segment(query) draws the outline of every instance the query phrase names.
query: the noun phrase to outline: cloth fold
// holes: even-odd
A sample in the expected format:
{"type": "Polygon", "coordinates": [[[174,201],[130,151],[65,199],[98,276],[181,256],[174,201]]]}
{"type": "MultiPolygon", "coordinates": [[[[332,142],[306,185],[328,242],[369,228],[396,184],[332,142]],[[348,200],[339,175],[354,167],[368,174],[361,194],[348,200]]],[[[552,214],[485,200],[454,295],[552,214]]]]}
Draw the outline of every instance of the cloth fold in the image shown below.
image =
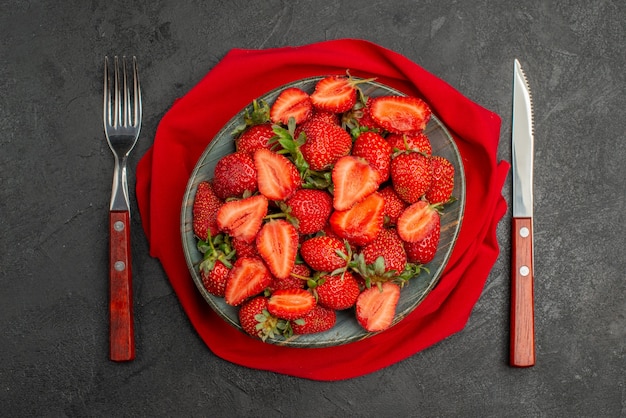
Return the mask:
{"type": "Polygon", "coordinates": [[[499,252],[495,228],[507,209],[501,190],[509,170],[509,163],[496,160],[501,121],[498,116],[466,98],[452,87],[400,54],[365,40],[342,39],[301,46],[259,50],[232,49],[192,90],[175,102],[160,122],[153,145],[138,163],[136,189],[142,224],[150,244],[150,255],[159,259],[181,304],[191,323],[211,351],[225,360],[248,367],[316,380],[338,380],[351,378],[373,372],[402,360],[461,330],[465,326],[499,252]],[[253,339],[223,321],[202,298],[189,274],[183,252],[179,226],[182,200],[189,177],[202,152],[222,126],[254,99],[286,83],[306,77],[345,73],[347,69],[355,77],[373,78],[407,94],[422,97],[449,129],[458,147],[465,167],[466,203],[462,227],[451,257],[437,286],[413,312],[391,329],[367,339],[340,346],[321,348],[297,348],[272,345],[253,339]]]}

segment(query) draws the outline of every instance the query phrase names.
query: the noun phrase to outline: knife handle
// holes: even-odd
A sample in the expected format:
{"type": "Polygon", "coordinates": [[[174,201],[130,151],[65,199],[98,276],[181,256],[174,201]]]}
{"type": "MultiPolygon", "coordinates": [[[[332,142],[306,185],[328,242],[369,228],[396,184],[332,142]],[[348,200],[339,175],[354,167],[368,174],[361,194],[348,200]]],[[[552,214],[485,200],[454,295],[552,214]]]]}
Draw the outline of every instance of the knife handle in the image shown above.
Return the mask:
{"type": "Polygon", "coordinates": [[[110,359],[114,361],[129,361],[135,358],[134,330],[133,321],[131,256],[130,247],[130,215],[128,211],[110,211],[110,217],[110,295],[109,303],[110,325],[110,359]]]}
{"type": "Polygon", "coordinates": [[[510,365],[516,367],[529,367],[535,365],[534,316],[533,264],[533,233],[532,218],[512,218],[512,231],[511,306],[510,365]]]}

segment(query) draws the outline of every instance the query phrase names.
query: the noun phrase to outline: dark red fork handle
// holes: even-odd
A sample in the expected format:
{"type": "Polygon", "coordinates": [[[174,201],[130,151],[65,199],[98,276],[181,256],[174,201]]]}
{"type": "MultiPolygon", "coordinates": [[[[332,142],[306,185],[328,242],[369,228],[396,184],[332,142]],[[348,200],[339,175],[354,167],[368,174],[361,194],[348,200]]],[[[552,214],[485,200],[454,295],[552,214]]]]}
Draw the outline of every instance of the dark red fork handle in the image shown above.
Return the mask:
{"type": "Polygon", "coordinates": [[[110,291],[109,307],[110,319],[110,359],[114,361],[129,361],[135,359],[134,327],[133,322],[132,289],[131,255],[130,248],[130,216],[128,211],[110,211],[110,291]]]}

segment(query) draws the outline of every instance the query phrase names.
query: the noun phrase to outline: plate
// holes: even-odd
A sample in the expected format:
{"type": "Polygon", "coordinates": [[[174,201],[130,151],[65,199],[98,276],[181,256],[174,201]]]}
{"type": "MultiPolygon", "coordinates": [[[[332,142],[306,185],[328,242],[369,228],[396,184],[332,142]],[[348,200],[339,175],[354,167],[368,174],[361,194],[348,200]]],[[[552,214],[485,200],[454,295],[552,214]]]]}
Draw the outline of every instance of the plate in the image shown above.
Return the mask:
{"type": "MultiPolygon", "coordinates": [[[[441,231],[439,247],[435,257],[417,277],[412,278],[402,290],[392,326],[398,323],[416,308],[436,285],[450,257],[461,227],[465,203],[465,181],[462,161],[457,147],[448,130],[440,120],[433,114],[426,128],[426,133],[430,139],[434,155],[440,155],[451,161],[455,168],[455,184],[453,192],[456,202],[446,205],[441,218],[441,231]]],[[[192,207],[198,183],[213,178],[214,167],[220,158],[235,151],[235,144],[232,133],[242,121],[244,109],[241,109],[217,134],[204,151],[197,163],[189,179],[185,193],[181,211],[181,225],[182,243],[187,265],[192,279],[205,300],[222,319],[243,332],[238,320],[238,309],[226,304],[223,298],[212,295],[205,290],[198,269],[203,256],[196,248],[197,240],[192,231],[192,207]]],[[[369,337],[374,334],[366,331],[357,323],[353,310],[338,311],[336,326],[326,332],[304,335],[296,335],[287,339],[280,337],[267,339],[266,343],[295,347],[329,347],[353,342],[369,337]]],[[[292,82],[276,89],[259,98],[271,105],[282,90],[289,87],[296,87],[308,92],[313,92],[315,85],[322,77],[313,77],[292,82]]],[[[366,96],[373,97],[384,95],[407,95],[380,83],[374,81],[358,84],[366,96]]]]}

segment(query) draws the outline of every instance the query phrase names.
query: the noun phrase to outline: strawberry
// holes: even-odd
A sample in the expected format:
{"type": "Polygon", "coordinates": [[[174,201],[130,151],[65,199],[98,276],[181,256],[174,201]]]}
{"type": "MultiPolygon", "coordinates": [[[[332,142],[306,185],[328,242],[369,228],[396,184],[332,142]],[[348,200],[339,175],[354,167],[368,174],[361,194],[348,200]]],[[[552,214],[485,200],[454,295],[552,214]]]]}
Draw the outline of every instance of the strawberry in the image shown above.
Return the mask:
{"type": "Polygon", "coordinates": [[[356,85],[367,80],[358,80],[351,77],[341,76],[328,76],[322,79],[316,84],[314,92],[311,95],[311,101],[314,107],[321,110],[336,113],[342,113],[351,109],[357,103],[357,89],[356,85]]]}
{"type": "Polygon", "coordinates": [[[301,184],[301,180],[299,172],[295,165],[288,159],[284,156],[271,151],[268,149],[260,149],[254,152],[254,163],[257,171],[258,185],[258,191],[270,200],[283,200],[292,194],[301,184]]]}
{"type": "Polygon", "coordinates": [[[383,215],[384,203],[384,199],[376,192],[370,194],[367,198],[344,211],[336,211],[331,214],[329,221],[333,231],[341,238],[347,240],[351,243],[359,246],[364,245],[372,241],[378,234],[383,226],[384,219],[383,215]]]}
{"type": "Polygon", "coordinates": [[[228,201],[221,206],[217,213],[217,223],[220,230],[225,232],[236,238],[240,239],[248,243],[254,241],[257,233],[261,227],[263,219],[267,213],[268,207],[268,200],[262,195],[255,195],[250,197],[239,200],[228,201]]]}
{"type": "Polygon", "coordinates": [[[220,297],[224,297],[228,275],[231,269],[225,265],[221,260],[216,260],[212,269],[200,268],[200,274],[204,288],[211,294],[220,297]]]}
{"type": "Polygon", "coordinates": [[[431,163],[433,175],[433,180],[431,185],[425,196],[428,201],[432,204],[439,203],[445,203],[450,200],[454,187],[454,167],[450,161],[443,157],[439,156],[431,156],[431,163]]]}
{"type": "Polygon", "coordinates": [[[254,241],[248,242],[245,241],[240,238],[235,237],[231,237],[231,244],[237,258],[246,257],[254,257],[258,256],[258,254],[254,241]]]}
{"type": "Polygon", "coordinates": [[[333,206],[336,210],[341,211],[348,210],[355,204],[362,201],[376,190],[380,184],[381,180],[379,172],[365,160],[361,158],[353,156],[344,156],[337,161],[332,171],[332,179],[334,186],[333,206]]]}
{"type": "Polygon", "coordinates": [[[291,322],[291,326],[294,334],[302,335],[323,332],[332,328],[336,322],[336,311],[331,309],[324,308],[323,306],[317,305],[300,319],[291,322]]]}
{"type": "Polygon", "coordinates": [[[240,152],[236,152],[223,156],[217,163],[214,170],[213,187],[215,194],[221,199],[226,199],[232,197],[241,197],[247,191],[252,193],[257,190],[257,172],[252,157],[246,153],[240,152]]]}
{"type": "Polygon", "coordinates": [[[251,126],[241,133],[241,134],[235,141],[237,151],[244,152],[253,155],[257,149],[269,149],[270,145],[269,140],[275,136],[271,122],[260,124],[251,126]]]}
{"type": "Polygon", "coordinates": [[[275,290],[270,297],[268,303],[268,310],[272,315],[282,319],[290,320],[300,318],[304,316],[316,306],[316,300],[312,293],[304,289],[287,289],[275,290]]]}
{"type": "Polygon", "coordinates": [[[300,254],[303,260],[314,270],[322,272],[332,272],[338,269],[345,268],[347,264],[346,246],[340,239],[327,236],[317,236],[304,241],[301,245],[300,250],[300,254]],[[345,255],[340,255],[340,253],[345,255]]]}
{"type": "Polygon", "coordinates": [[[263,225],[256,237],[256,247],[261,257],[269,268],[273,275],[278,278],[285,278],[289,276],[294,266],[297,253],[298,243],[298,234],[296,228],[290,223],[282,219],[280,220],[271,220],[263,225]]]}
{"type": "Polygon", "coordinates": [[[277,318],[271,315],[267,309],[268,305],[268,298],[264,296],[256,296],[243,303],[238,312],[238,316],[240,324],[245,332],[264,341],[268,338],[273,338],[277,335],[282,334],[282,329],[286,324],[277,318]]]}
{"type": "Polygon", "coordinates": [[[402,153],[394,157],[391,162],[391,178],[394,189],[399,196],[406,202],[410,204],[414,203],[422,197],[430,187],[432,182],[432,167],[429,158],[420,153],[411,152],[407,153],[402,153]]]}
{"type": "Polygon", "coordinates": [[[384,219],[384,223],[387,225],[395,225],[399,216],[402,212],[408,205],[407,203],[403,201],[400,197],[395,191],[391,185],[387,185],[378,191],[379,195],[383,197],[384,201],[384,207],[383,211],[384,219]]]}
{"type": "Polygon", "coordinates": [[[317,296],[318,304],[329,309],[340,310],[348,309],[354,305],[360,293],[360,288],[358,282],[351,272],[347,271],[342,274],[334,275],[324,275],[318,281],[314,289],[317,296]]]}
{"type": "Polygon", "coordinates": [[[424,129],[431,116],[431,109],[424,101],[416,97],[404,96],[382,96],[370,99],[370,116],[380,127],[389,132],[394,133],[404,133],[419,132],[424,129]]]}
{"type": "Polygon", "coordinates": [[[375,332],[382,331],[390,327],[393,321],[400,294],[400,288],[397,284],[389,282],[384,282],[378,286],[374,286],[363,291],[359,296],[356,302],[356,317],[359,324],[366,330],[370,332],[375,332]]]}
{"type": "Polygon", "coordinates": [[[224,299],[226,303],[232,306],[239,306],[247,299],[260,293],[271,284],[272,278],[270,273],[265,265],[260,259],[243,257],[238,259],[234,264],[227,277],[227,280],[224,299]]]}
{"type": "Polygon", "coordinates": [[[311,115],[312,109],[312,104],[309,94],[295,87],[291,87],[283,90],[276,99],[270,110],[270,118],[272,122],[288,125],[289,119],[293,117],[296,124],[300,124],[307,120],[311,115]]]}
{"type": "Polygon", "coordinates": [[[362,248],[361,253],[367,265],[374,265],[372,272],[377,278],[386,279],[385,273],[393,273],[388,276],[398,275],[402,273],[407,263],[407,256],[402,242],[395,229],[383,228],[373,241],[362,248]],[[381,263],[381,269],[376,268],[378,263],[381,263]]]}
{"type": "Polygon", "coordinates": [[[308,163],[311,170],[320,171],[327,169],[333,165],[340,158],[346,155],[350,152],[352,145],[352,139],[349,133],[337,125],[326,123],[322,121],[311,121],[302,125],[301,129],[304,133],[306,137],[306,141],[300,148],[304,160],[308,163]]]}
{"type": "Polygon", "coordinates": [[[335,125],[340,125],[339,115],[336,113],[313,108],[312,117],[311,115],[309,121],[320,121],[335,125]]]}
{"type": "Polygon", "coordinates": [[[416,242],[405,242],[404,245],[407,255],[408,261],[412,263],[423,264],[428,263],[434,259],[438,247],[440,236],[440,222],[437,222],[435,228],[422,239],[416,242]]]}
{"type": "Polygon", "coordinates": [[[392,151],[392,147],[382,136],[377,133],[368,131],[360,134],[354,142],[352,150],[352,155],[358,157],[364,158],[371,166],[379,172],[380,176],[379,182],[381,183],[387,180],[390,174],[390,167],[392,151]]]}
{"type": "Polygon", "coordinates": [[[358,126],[358,131],[369,131],[380,132],[381,130],[374,120],[371,118],[370,113],[371,100],[367,100],[366,103],[359,108],[359,104],[355,106],[355,111],[352,112],[352,115],[358,126]]]}
{"type": "Polygon", "coordinates": [[[404,134],[390,134],[385,138],[394,150],[419,152],[428,155],[432,155],[432,147],[429,139],[426,134],[422,132],[410,134],[402,133],[404,134]]]}
{"type": "Polygon", "coordinates": [[[417,242],[423,240],[440,222],[440,216],[435,206],[430,205],[425,201],[421,200],[406,208],[398,219],[397,226],[398,233],[401,239],[406,242],[417,242]]]}
{"type": "Polygon", "coordinates": [[[281,279],[281,278],[274,277],[272,283],[269,288],[271,292],[272,291],[280,289],[303,288],[311,275],[311,270],[304,264],[295,264],[290,274],[286,277],[281,279]]]}
{"type": "Polygon", "coordinates": [[[194,234],[200,239],[206,241],[209,236],[213,236],[218,234],[219,230],[216,219],[218,209],[224,203],[214,192],[211,183],[207,181],[203,181],[198,184],[192,208],[193,228],[194,234]]]}
{"type": "Polygon", "coordinates": [[[290,196],[285,202],[288,214],[294,222],[300,234],[312,234],[321,231],[326,224],[332,210],[332,196],[326,191],[314,189],[299,189],[290,196]]]}

